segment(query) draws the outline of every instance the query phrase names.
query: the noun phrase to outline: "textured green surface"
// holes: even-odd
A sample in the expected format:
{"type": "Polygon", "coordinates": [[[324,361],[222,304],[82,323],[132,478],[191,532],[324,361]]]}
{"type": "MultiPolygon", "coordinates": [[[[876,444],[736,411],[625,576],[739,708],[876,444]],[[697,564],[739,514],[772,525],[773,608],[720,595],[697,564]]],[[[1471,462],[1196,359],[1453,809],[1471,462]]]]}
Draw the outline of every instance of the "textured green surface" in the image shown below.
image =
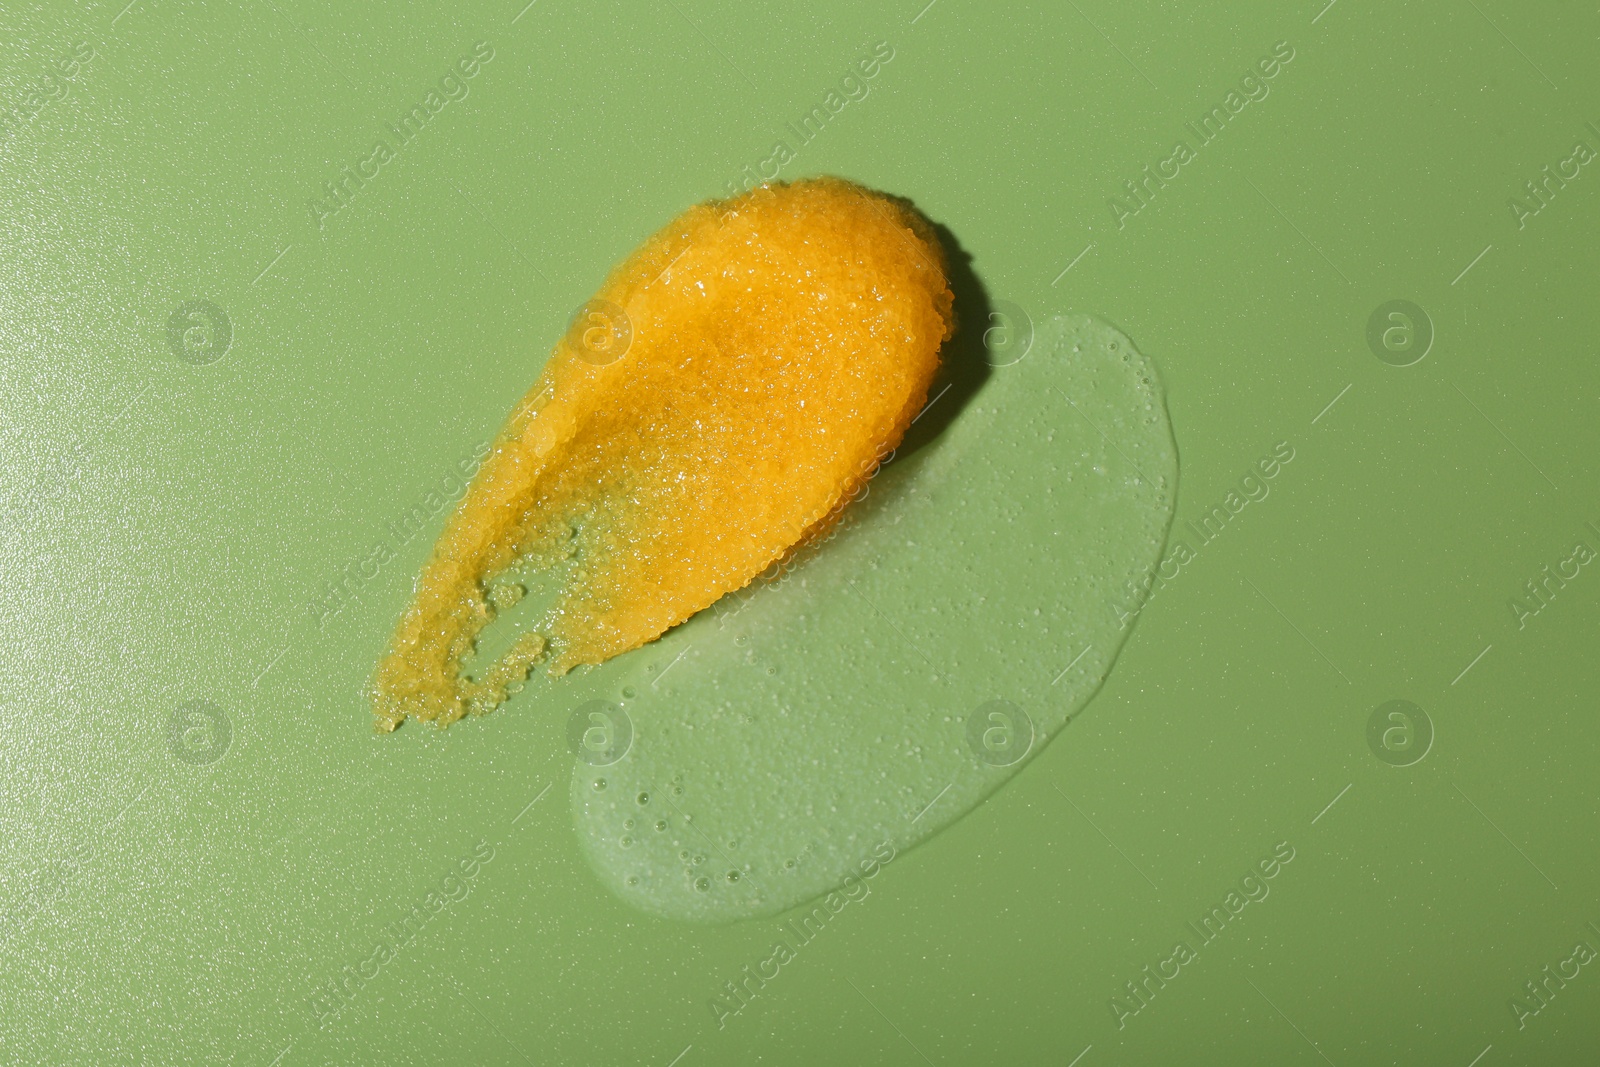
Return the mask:
{"type": "MultiPolygon", "coordinates": [[[[1405,4],[995,5],[499,4],[325,8],[291,1],[10,5],[0,19],[0,447],[0,695],[1,1061],[20,1063],[673,1063],[1139,1063],[1585,1063],[1600,1040],[1600,971],[1585,965],[1519,1026],[1512,999],[1600,937],[1594,698],[1600,582],[1581,561],[1600,544],[1595,180],[1586,152],[1600,149],[1599,14],[1584,5],[1468,0],[1405,4]],[[972,814],[890,863],[723,1026],[714,999],[770,959],[783,917],[708,926],[651,918],[615,897],[585,861],[569,803],[568,723],[534,690],[485,720],[374,738],[360,691],[455,490],[449,475],[495,432],[572,311],[644,234],[771,158],[781,137],[793,152],[782,174],[837,173],[911,198],[960,242],[986,292],[1033,317],[1089,311],[1118,326],[1160,368],[1184,471],[1172,537],[1192,551],[1148,603],[1104,688],[1063,738],[972,814]],[[325,191],[484,41],[494,52],[414,138],[341,204],[325,191]],[[1434,327],[1427,355],[1368,348],[1368,317],[1395,299],[1421,306],[1434,327]],[[808,144],[788,131],[882,41],[894,54],[808,144]],[[1207,544],[1189,530],[1283,442],[1295,455],[1207,544]],[[1408,766],[1402,733],[1368,721],[1389,700],[1410,700],[1433,724],[1427,755],[1408,766]],[[1171,964],[1181,939],[1194,955],[1138,1010],[1124,984],[1171,964]],[[1208,944],[1190,927],[1237,888],[1240,913],[1208,944]],[[1250,103],[1241,80],[1282,41],[1294,52],[1250,103]],[[1236,89],[1238,112],[1208,144],[1188,128],[1236,89]],[[1123,188],[1167,166],[1140,203],[1123,188]]],[[[876,602],[901,627],[964,626],[925,613],[967,576],[955,570],[876,602]]],[[[564,708],[611,696],[628,657],[570,683],[564,708]]],[[[973,546],[1004,571],[1007,545],[973,546]]]]}

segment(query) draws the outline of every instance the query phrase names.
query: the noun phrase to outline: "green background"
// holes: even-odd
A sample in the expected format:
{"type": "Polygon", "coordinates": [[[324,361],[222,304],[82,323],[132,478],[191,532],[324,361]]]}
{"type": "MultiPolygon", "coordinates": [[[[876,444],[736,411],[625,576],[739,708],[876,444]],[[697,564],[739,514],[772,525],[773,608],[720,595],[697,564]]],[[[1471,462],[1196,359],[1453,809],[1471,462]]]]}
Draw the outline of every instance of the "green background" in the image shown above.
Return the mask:
{"type": "MultiPolygon", "coordinates": [[[[1599,15],[1590,6],[1454,0],[1405,3],[1005,4],[482,3],[325,8],[292,0],[13,5],[0,18],[0,405],[0,723],[0,1060],[16,1063],[1033,1063],[1578,1064],[1600,1039],[1600,966],[1587,966],[1519,1029],[1510,998],[1600,932],[1595,701],[1600,579],[1586,568],[1521,628],[1509,601],[1597,532],[1596,194],[1591,164],[1521,228],[1507,201],[1581,139],[1600,150],[1599,15]],[[957,237],[990,295],[1029,312],[1091,311],[1118,325],[1161,368],[1182,460],[1180,530],[1283,440],[1297,457],[1145,610],[1109,681],[1073,731],[968,817],[895,863],[742,1013],[718,1030],[707,1001],[769,948],[775,919],[701,928],[650,919],[612,899],[581,860],[566,804],[565,710],[517,700],[487,720],[374,737],[360,692],[442,516],[323,625],[309,604],[500,424],[567,320],[616,260],[685,206],[721,192],[882,40],[895,56],[782,174],[837,173],[910,198],[957,237]],[[1297,852],[1270,890],[1119,1030],[1111,1000],[1280,841],[1297,852]],[[404,152],[319,229],[308,204],[481,40],[495,55],[404,152]],[[325,1028],[306,1003],[482,841],[495,857],[325,1028]],[[1296,54],[1255,101],[1122,228],[1108,205],[1281,40],[1296,54]],[[1437,333],[1426,359],[1395,368],[1367,347],[1368,315],[1393,298],[1419,303],[1437,333]],[[1426,759],[1396,768],[1368,748],[1368,715],[1397,697],[1419,704],[1437,732],[1426,759]],[[168,343],[168,316],[191,299],[222,309],[233,334],[221,359],[186,363],[168,343]],[[173,715],[198,700],[229,722],[226,751],[204,764],[171,738],[173,715]],[[94,52],[61,87],[44,73],[83,42],[94,52]]],[[[886,613],[919,610],[914,589],[886,613]]]]}

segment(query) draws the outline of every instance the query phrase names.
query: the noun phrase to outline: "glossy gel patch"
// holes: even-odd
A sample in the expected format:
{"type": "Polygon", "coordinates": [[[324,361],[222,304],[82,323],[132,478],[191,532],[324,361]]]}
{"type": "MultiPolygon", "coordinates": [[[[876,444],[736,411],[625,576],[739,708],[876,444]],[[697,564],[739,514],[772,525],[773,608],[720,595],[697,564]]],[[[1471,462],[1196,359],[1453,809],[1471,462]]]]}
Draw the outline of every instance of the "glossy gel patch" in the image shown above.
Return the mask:
{"type": "Polygon", "coordinates": [[[1162,394],[1153,366],[1115,329],[1087,318],[1055,318],[1039,326],[1027,356],[994,372],[942,435],[921,450],[884,466],[828,540],[666,635],[619,675],[615,707],[631,723],[631,745],[615,762],[577,762],[570,789],[583,848],[601,879],[623,899],[652,914],[685,920],[720,921],[779,913],[862,877],[883,841],[903,850],[962,817],[1049,743],[1098,691],[1130,631],[1138,604],[1131,593],[1158,563],[1173,513],[1179,464],[1162,394]]]}

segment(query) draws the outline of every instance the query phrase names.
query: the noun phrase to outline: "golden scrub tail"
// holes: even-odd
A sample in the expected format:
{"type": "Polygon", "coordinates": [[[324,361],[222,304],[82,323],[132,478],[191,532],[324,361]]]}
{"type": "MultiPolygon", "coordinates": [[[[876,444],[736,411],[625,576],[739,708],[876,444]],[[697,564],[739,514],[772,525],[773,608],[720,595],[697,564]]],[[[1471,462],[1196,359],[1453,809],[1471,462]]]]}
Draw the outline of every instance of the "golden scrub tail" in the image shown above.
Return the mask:
{"type": "Polygon", "coordinates": [[[529,393],[515,409],[433,550],[371,686],[377,727],[391,731],[408,716],[444,723],[498,706],[536,661],[548,655],[555,675],[637,648],[747,583],[831,521],[921,410],[953,321],[942,251],[928,223],[903,204],[840,179],[820,179],[762,187],[734,199],[693,207],[633,252],[578,314],[529,393]],[[461,667],[502,598],[485,593],[496,577],[519,560],[541,567],[565,561],[567,578],[547,616],[474,681],[461,667]]]}

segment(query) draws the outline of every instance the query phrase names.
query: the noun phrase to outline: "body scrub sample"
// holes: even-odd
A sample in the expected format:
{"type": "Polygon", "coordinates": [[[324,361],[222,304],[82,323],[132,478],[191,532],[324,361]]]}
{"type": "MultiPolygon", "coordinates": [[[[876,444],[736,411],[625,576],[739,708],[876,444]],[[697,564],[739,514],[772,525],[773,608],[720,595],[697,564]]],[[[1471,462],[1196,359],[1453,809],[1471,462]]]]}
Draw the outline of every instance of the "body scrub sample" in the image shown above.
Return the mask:
{"type": "Polygon", "coordinates": [[[371,687],[377,727],[391,731],[409,716],[443,724],[496,707],[541,659],[558,675],[579,664],[595,664],[651,641],[750,580],[833,522],[864,474],[895,446],[924,403],[953,321],[941,247],[924,219],[899,202],[837,179],[761,187],[736,199],[692,207],[632,254],[579,312],[528,395],[514,410],[426,563],[371,687]],[[473,680],[462,673],[482,629],[521,593],[516,584],[496,581],[515,565],[562,568],[562,586],[546,616],[473,680]]]}

